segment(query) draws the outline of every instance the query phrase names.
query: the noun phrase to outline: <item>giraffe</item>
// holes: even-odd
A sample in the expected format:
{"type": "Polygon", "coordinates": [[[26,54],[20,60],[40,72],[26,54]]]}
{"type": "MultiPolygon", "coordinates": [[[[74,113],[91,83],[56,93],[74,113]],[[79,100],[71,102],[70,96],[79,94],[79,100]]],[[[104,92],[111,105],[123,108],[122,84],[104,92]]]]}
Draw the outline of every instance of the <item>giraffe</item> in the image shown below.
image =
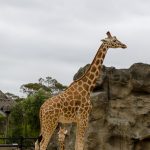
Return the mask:
{"type": "Polygon", "coordinates": [[[90,66],[85,73],[85,74],[78,79],[71,83],[67,89],[61,93],[45,101],[42,105],[40,109],[40,112],[39,117],[40,115],[41,132],[39,140],[35,143],[37,148],[37,143],[40,150],[46,150],[47,146],[52,135],[59,122],[64,123],[70,123],[74,122],[77,124],[76,135],[75,150],[83,150],[84,146],[84,137],[88,123],[88,119],[90,111],[91,111],[92,107],[90,100],[90,92],[92,91],[96,84],[96,80],[99,78],[103,62],[108,49],[111,48],[126,48],[127,46],[119,41],[115,36],[112,36],[110,32],[107,32],[107,38],[101,40],[102,42],[90,66]]]}
{"type": "Polygon", "coordinates": [[[60,127],[58,134],[59,150],[60,149],[61,150],[65,150],[65,138],[68,131],[64,128],[62,128],[60,127]]]}

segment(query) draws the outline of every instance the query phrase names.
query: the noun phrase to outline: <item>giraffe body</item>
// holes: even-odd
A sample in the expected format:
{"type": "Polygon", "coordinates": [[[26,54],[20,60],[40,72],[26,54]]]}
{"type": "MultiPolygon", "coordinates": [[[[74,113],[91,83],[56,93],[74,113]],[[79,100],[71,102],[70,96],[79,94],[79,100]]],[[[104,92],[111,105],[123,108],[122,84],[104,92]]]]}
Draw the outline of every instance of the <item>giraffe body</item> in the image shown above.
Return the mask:
{"type": "Polygon", "coordinates": [[[115,38],[117,37],[112,37],[110,33],[108,31],[107,33],[108,37],[101,41],[103,42],[98,51],[89,68],[86,72],[80,79],[76,80],[64,91],[56,96],[53,97],[44,102],[40,109],[40,115],[41,131],[42,139],[39,143],[40,150],[46,150],[49,141],[53,133],[59,122],[64,123],[70,123],[74,122],[77,124],[76,137],[75,150],[83,150],[84,144],[84,137],[86,129],[88,124],[88,120],[89,114],[92,108],[92,106],[90,100],[90,93],[93,89],[96,83],[96,81],[100,74],[101,67],[108,49],[109,48],[125,48],[127,47],[115,38]]]}
{"type": "MultiPolygon", "coordinates": [[[[77,129],[78,127],[83,135],[87,126],[88,119],[89,113],[92,107],[90,101],[90,93],[87,94],[85,90],[86,89],[81,90],[80,92],[74,88],[78,86],[78,81],[76,84],[72,84],[71,87],[64,92],[60,94],[57,96],[55,96],[48,100],[42,105],[40,110],[41,122],[41,133],[43,137],[42,141],[41,142],[41,149],[39,150],[46,150],[47,145],[50,139],[50,135],[53,133],[59,122],[64,123],[69,123],[76,122],[78,126],[77,129]],[[83,97],[84,97],[82,103],[81,103],[80,99],[83,97]],[[43,145],[45,147],[42,147],[42,142],[44,142],[43,145]],[[72,90],[72,89],[75,89],[73,93],[72,90]],[[44,129],[44,133],[42,132],[44,129]],[[53,109],[56,108],[58,109],[53,109]]],[[[82,138],[77,137],[82,141],[84,136],[82,136],[82,138]]]]}

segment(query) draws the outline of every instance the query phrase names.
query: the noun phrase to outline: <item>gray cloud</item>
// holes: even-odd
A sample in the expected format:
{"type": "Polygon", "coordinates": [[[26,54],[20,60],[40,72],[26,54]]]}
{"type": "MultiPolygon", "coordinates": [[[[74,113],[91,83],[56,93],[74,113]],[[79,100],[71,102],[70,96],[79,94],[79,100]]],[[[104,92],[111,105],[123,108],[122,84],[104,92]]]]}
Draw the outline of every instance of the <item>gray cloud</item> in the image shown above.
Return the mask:
{"type": "Polygon", "coordinates": [[[145,1],[139,0],[116,0],[118,1],[110,0],[93,0],[95,1],[87,0],[67,0],[63,1],[59,0],[44,0],[46,1],[38,0],[7,0],[3,1],[0,1],[0,66],[1,70],[0,79],[0,89],[5,92],[7,91],[19,94],[19,88],[22,84],[30,82],[36,82],[38,78],[42,77],[51,76],[57,79],[64,84],[68,84],[72,81],[72,77],[79,67],[91,62],[97,50],[101,43],[100,40],[105,37],[106,30],[109,30],[120,39],[120,40],[128,45],[128,49],[124,50],[109,50],[105,60],[104,64],[108,66],[123,67],[129,67],[132,63],[141,62],[150,63],[150,53],[148,49],[150,45],[149,39],[150,27],[150,8],[149,10],[150,1],[146,0],[145,1]]]}

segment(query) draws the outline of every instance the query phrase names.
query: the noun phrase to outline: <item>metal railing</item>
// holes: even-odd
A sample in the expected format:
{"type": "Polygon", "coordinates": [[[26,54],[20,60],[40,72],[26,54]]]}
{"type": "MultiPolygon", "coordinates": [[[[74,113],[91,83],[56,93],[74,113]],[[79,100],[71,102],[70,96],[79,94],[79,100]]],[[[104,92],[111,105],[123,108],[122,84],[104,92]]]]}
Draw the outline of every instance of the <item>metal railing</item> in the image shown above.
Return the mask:
{"type": "Polygon", "coordinates": [[[5,144],[0,144],[0,147],[15,147],[21,149],[19,150],[24,150],[28,148],[34,148],[34,144],[37,138],[32,138],[24,137],[21,137],[17,138],[0,138],[1,141],[5,141],[1,143],[7,143],[5,144]]]}

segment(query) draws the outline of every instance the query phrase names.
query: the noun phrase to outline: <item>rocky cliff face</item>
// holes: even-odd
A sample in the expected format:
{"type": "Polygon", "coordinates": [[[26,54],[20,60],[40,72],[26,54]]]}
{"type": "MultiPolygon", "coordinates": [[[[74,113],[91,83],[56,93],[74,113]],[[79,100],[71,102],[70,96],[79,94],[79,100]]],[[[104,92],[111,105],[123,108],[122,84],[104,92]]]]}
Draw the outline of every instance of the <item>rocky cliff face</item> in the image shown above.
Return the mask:
{"type": "Polygon", "coordinates": [[[15,103],[12,99],[8,98],[6,94],[4,94],[0,89],[0,136],[3,136],[4,134],[4,132],[6,129],[7,118],[9,114],[11,109],[15,103]]]}
{"type": "MultiPolygon", "coordinates": [[[[150,65],[146,64],[138,63],[133,65],[128,69],[117,69],[113,67],[109,68],[104,66],[102,70],[102,73],[93,92],[91,94],[91,100],[93,107],[89,120],[89,126],[87,130],[85,141],[85,150],[150,150],[150,65]]],[[[66,150],[74,150],[75,132],[75,125],[65,125],[69,132],[66,138],[66,150]]],[[[85,67],[79,70],[79,72],[75,75],[74,79],[78,78],[85,72],[89,65],[86,65],[85,67]]]]}
{"type": "Polygon", "coordinates": [[[4,94],[0,89],[0,112],[5,113],[7,113],[8,110],[9,112],[15,103],[15,101],[9,97],[8,98],[7,94],[4,94]]]}

